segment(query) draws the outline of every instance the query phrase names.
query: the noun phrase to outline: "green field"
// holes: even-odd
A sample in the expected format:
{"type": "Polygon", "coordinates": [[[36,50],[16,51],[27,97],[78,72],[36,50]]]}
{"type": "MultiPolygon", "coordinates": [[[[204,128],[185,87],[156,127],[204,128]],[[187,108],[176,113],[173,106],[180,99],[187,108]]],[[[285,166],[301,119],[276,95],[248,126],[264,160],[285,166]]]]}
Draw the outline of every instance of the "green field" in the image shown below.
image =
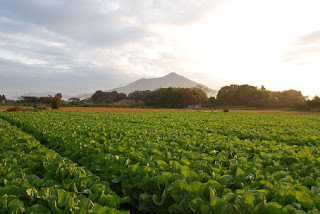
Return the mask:
{"type": "Polygon", "coordinates": [[[143,213],[268,213],[320,213],[320,137],[320,116],[314,115],[257,114],[239,113],[190,112],[162,113],[100,113],[68,112],[17,112],[0,114],[0,213],[116,213],[120,212],[143,213]]]}

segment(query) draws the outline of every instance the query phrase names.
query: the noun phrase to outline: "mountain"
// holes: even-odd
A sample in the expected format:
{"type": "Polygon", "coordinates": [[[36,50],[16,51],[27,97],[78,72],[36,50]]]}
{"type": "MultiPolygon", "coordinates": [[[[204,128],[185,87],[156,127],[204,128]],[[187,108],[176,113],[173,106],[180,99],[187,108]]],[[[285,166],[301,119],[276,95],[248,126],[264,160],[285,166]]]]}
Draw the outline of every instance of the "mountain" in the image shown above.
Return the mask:
{"type": "MultiPolygon", "coordinates": [[[[186,87],[184,88],[198,87],[205,91],[209,96],[215,96],[217,93],[216,89],[215,91],[202,84],[193,81],[175,73],[171,73],[165,76],[157,78],[147,78],[149,79],[143,78],[138,80],[126,86],[107,90],[108,92],[112,91],[116,91],[119,93],[123,93],[128,94],[135,91],[153,90],[161,88],[176,87],[186,87]]],[[[49,92],[34,92],[26,93],[22,95],[19,95],[19,97],[26,96],[45,97],[49,95],[54,96],[57,92],[53,92],[47,91],[49,92]]],[[[95,93],[86,93],[77,95],[73,95],[67,94],[62,93],[62,99],[67,100],[73,97],[84,99],[92,96],[95,93]]],[[[16,100],[16,97],[12,97],[8,99],[16,100]]]]}
{"type": "Polygon", "coordinates": [[[51,96],[55,96],[56,93],[54,92],[47,91],[49,92],[31,92],[20,95],[19,97],[24,97],[22,96],[31,97],[29,96],[36,97],[44,97],[51,96]]]}
{"type": "MultiPolygon", "coordinates": [[[[53,96],[55,96],[56,92],[51,92],[47,91],[49,92],[32,92],[23,94],[19,96],[20,98],[24,96],[42,97],[53,96]]],[[[63,94],[62,92],[62,100],[68,100],[70,98],[75,97],[80,99],[84,99],[92,96],[94,94],[92,93],[86,93],[77,95],[73,95],[63,94]]],[[[9,99],[16,100],[16,98],[14,97],[12,97],[9,99]]]]}
{"type": "Polygon", "coordinates": [[[215,90],[213,90],[202,84],[193,81],[186,78],[175,73],[171,73],[167,75],[162,77],[156,78],[148,78],[150,79],[143,78],[129,84],[123,87],[116,88],[108,90],[109,91],[116,91],[119,93],[123,93],[128,94],[135,91],[155,90],[160,88],[177,87],[182,87],[187,88],[198,87],[202,89],[209,95],[213,96],[218,92],[215,90]]]}

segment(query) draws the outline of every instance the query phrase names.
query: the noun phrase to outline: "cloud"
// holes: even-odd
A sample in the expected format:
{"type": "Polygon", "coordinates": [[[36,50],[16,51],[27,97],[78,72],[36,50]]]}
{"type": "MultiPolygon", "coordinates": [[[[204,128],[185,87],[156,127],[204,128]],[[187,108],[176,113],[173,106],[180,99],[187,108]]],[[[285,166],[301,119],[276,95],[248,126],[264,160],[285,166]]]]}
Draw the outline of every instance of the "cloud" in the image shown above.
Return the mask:
{"type": "Polygon", "coordinates": [[[98,0],[50,0],[46,1],[38,0],[26,0],[22,1],[0,0],[0,72],[1,80],[0,91],[6,91],[10,93],[18,91],[72,91],[81,93],[99,89],[107,89],[120,86],[143,76],[171,72],[169,66],[174,65],[178,58],[174,50],[167,47],[166,42],[160,34],[152,31],[150,26],[160,24],[176,26],[187,25],[198,21],[216,6],[219,1],[213,0],[165,0],[161,1],[151,0],[146,1],[136,0],[110,0],[106,1],[98,0]]]}
{"type": "Polygon", "coordinates": [[[298,44],[305,45],[316,44],[320,45],[320,31],[315,31],[311,33],[301,37],[300,39],[299,37],[298,44]]]}
{"type": "Polygon", "coordinates": [[[320,31],[315,31],[310,33],[299,38],[294,44],[293,48],[292,48],[284,53],[283,58],[285,62],[290,62],[298,64],[310,64],[317,63],[320,55],[320,31]]]}
{"type": "Polygon", "coordinates": [[[92,65],[79,65],[72,68],[77,71],[63,72],[57,72],[57,68],[48,69],[48,68],[42,65],[28,65],[18,62],[1,58],[0,59],[0,74],[1,78],[0,93],[5,92],[9,97],[15,95],[16,92],[19,95],[23,94],[27,92],[36,91],[42,92],[47,91],[63,92],[63,94],[80,94],[84,92],[90,93],[100,89],[106,89],[116,87],[120,84],[124,84],[126,82],[117,71],[113,68],[100,67],[92,65]]]}
{"type": "MultiPolygon", "coordinates": [[[[57,0],[46,1],[36,0],[28,0],[16,2],[9,0],[1,0],[1,6],[0,13],[9,19],[22,21],[29,25],[41,26],[44,30],[58,34],[89,45],[106,46],[119,45],[146,37],[150,36],[150,32],[147,30],[145,25],[157,23],[178,24],[182,24],[197,20],[213,7],[216,1],[207,1],[201,0],[197,1],[185,0],[168,1],[170,0],[158,1],[153,0],[149,1],[131,0],[108,1],[94,0],[71,0],[67,1],[57,0]]],[[[21,23],[15,30],[25,30],[29,27],[21,27],[21,23]]]]}

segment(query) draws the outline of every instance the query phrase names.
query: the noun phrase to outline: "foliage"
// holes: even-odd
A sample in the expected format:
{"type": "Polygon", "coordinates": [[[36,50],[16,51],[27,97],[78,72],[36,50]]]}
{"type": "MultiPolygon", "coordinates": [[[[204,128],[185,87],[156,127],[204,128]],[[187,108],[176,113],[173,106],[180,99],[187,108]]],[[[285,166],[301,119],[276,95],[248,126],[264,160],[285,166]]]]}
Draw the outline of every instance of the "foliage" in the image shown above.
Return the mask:
{"type": "Polygon", "coordinates": [[[25,108],[19,107],[21,106],[17,106],[15,107],[11,107],[6,110],[7,112],[11,112],[24,111],[29,111],[32,109],[25,108]]]}
{"type": "Polygon", "coordinates": [[[320,97],[316,96],[311,100],[308,100],[307,103],[307,107],[312,108],[320,108],[320,97]]]}
{"type": "Polygon", "coordinates": [[[220,89],[217,96],[217,99],[209,99],[211,105],[216,106],[233,106],[256,107],[280,107],[293,108],[297,106],[303,106],[306,102],[305,98],[300,91],[292,90],[286,90],[281,92],[271,91],[266,90],[263,86],[260,89],[256,87],[248,85],[232,85],[228,86],[225,86],[220,89]]]}
{"type": "Polygon", "coordinates": [[[68,159],[62,157],[54,151],[42,145],[33,137],[12,126],[3,120],[0,120],[0,138],[1,142],[0,153],[0,209],[1,213],[93,213],[121,213],[117,209],[123,199],[111,191],[107,182],[101,182],[99,178],[84,168],[79,166],[68,159]]]}
{"type": "Polygon", "coordinates": [[[251,85],[237,85],[234,84],[222,87],[218,92],[217,97],[207,97],[204,87],[186,88],[173,88],[175,87],[157,89],[153,91],[137,91],[130,93],[127,97],[124,93],[96,91],[94,95],[90,98],[96,103],[110,103],[117,102],[123,99],[129,99],[135,101],[134,106],[145,106],[165,108],[184,108],[189,105],[200,104],[204,107],[229,106],[254,107],[271,108],[269,107],[278,108],[285,108],[306,109],[320,106],[318,101],[316,99],[307,101],[300,91],[293,90],[277,91],[269,91],[263,85],[259,88],[251,85]]]}
{"type": "Polygon", "coordinates": [[[52,101],[52,97],[48,96],[47,97],[43,97],[27,96],[23,96],[21,100],[19,100],[19,103],[28,104],[50,104],[52,101]]]}
{"type": "Polygon", "coordinates": [[[121,100],[126,98],[126,94],[122,93],[119,93],[115,91],[109,92],[104,92],[100,90],[98,91],[96,91],[91,97],[92,101],[94,101],[96,103],[108,103],[117,102],[121,100]]]}
{"type": "Polygon", "coordinates": [[[129,97],[139,97],[139,99],[143,101],[146,106],[158,107],[169,108],[184,108],[188,105],[195,104],[200,104],[205,105],[207,101],[207,97],[204,91],[198,88],[175,88],[172,87],[168,88],[161,88],[153,91],[139,92],[134,92],[131,94],[129,94],[129,97]]]}
{"type": "Polygon", "coordinates": [[[51,97],[51,105],[52,109],[58,109],[60,108],[62,95],[61,93],[57,93],[54,97],[51,97]]]}
{"type": "MultiPolygon", "coordinates": [[[[112,190],[122,197],[131,197],[130,204],[140,211],[150,213],[319,213],[320,205],[320,171],[318,167],[320,163],[319,136],[320,117],[312,115],[290,115],[219,113],[203,112],[118,114],[67,112],[49,112],[45,113],[23,112],[1,113],[0,116],[20,128],[31,133],[45,145],[62,155],[87,168],[104,182],[109,182],[112,190]]],[[[19,207],[19,200],[11,203],[19,207]]],[[[11,170],[21,172],[14,168],[11,170]]]]}
{"type": "Polygon", "coordinates": [[[275,99],[275,104],[276,106],[285,107],[295,107],[295,106],[304,104],[306,100],[305,98],[300,91],[292,90],[284,90],[286,91],[278,92],[273,92],[273,96],[275,99]]]}
{"type": "Polygon", "coordinates": [[[207,101],[207,97],[205,92],[198,88],[175,88],[171,87],[169,88],[162,88],[152,91],[136,91],[131,93],[127,96],[122,93],[117,93],[116,91],[110,92],[106,92],[98,91],[90,98],[96,103],[108,103],[117,102],[123,99],[127,98],[135,101],[135,106],[142,106],[142,105],[154,107],[171,108],[184,108],[191,104],[199,104],[206,105],[207,101]]]}
{"type": "Polygon", "coordinates": [[[147,91],[135,91],[131,93],[128,95],[128,99],[131,99],[135,101],[136,102],[140,101],[145,102],[147,97],[148,97],[151,92],[150,90],[145,90],[147,91]]]}

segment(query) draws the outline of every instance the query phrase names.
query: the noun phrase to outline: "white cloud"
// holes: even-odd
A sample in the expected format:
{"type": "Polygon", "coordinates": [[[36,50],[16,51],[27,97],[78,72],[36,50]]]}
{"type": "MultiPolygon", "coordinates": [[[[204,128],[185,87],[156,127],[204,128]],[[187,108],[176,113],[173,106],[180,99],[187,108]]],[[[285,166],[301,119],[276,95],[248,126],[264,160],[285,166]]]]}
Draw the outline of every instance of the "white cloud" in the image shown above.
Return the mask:
{"type": "Polygon", "coordinates": [[[111,0],[107,1],[95,0],[50,0],[46,1],[38,0],[13,1],[9,0],[0,0],[0,76],[7,81],[0,86],[0,91],[12,90],[65,91],[90,92],[97,89],[107,89],[123,85],[141,77],[164,75],[171,72],[176,72],[218,90],[223,85],[234,83],[242,84],[265,85],[275,89],[297,88],[307,93],[319,93],[314,85],[310,86],[313,82],[298,75],[302,72],[314,76],[320,67],[318,62],[320,19],[318,9],[320,5],[317,0],[305,2],[288,0],[280,1],[273,0],[267,1],[246,0],[240,1],[224,0],[161,0],[111,0]],[[290,81],[283,82],[283,78],[290,76],[290,81]]]}

